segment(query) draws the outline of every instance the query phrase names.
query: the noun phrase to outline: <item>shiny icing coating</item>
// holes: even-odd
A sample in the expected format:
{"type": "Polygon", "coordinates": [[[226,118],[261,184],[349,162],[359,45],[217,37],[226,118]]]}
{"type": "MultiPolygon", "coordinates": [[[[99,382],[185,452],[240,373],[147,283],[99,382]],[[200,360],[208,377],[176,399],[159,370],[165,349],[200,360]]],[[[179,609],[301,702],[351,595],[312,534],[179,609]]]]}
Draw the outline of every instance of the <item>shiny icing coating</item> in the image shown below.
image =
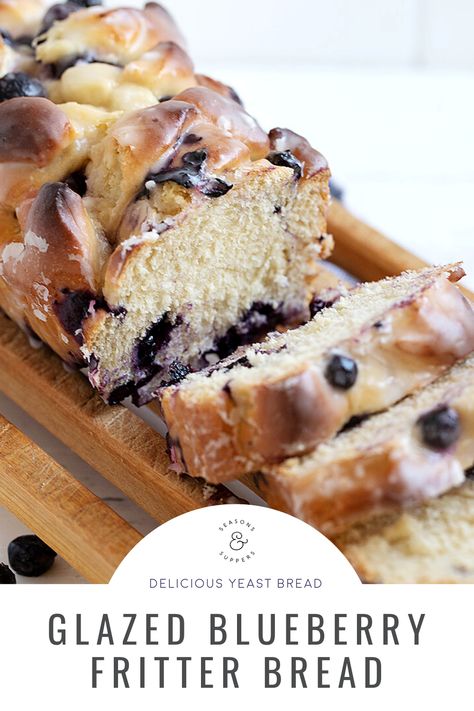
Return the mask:
{"type": "Polygon", "coordinates": [[[267,468],[265,478],[261,483],[271,504],[301,518],[330,536],[339,535],[356,523],[422,503],[462,484],[465,480],[464,470],[474,464],[474,355],[455,366],[431,386],[407,399],[387,412],[369,419],[353,430],[343,433],[331,442],[321,445],[314,453],[302,458],[288,460],[279,466],[267,468]],[[457,422],[455,438],[449,436],[449,446],[434,448],[425,442],[419,421],[448,408],[457,422]]]}

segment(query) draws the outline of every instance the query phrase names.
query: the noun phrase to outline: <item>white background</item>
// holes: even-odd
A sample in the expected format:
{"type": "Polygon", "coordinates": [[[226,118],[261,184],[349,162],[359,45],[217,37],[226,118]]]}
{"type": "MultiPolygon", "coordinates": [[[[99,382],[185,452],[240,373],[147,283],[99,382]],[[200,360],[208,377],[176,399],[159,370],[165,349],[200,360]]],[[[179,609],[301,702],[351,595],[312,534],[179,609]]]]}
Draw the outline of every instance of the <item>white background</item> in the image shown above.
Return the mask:
{"type": "MultiPolygon", "coordinates": [[[[353,211],[429,261],[438,262],[464,259],[474,288],[474,0],[236,0],[229,2],[210,0],[172,0],[167,5],[175,14],[188,38],[197,68],[232,84],[242,96],[248,109],[267,127],[284,124],[307,136],[328,158],[336,179],[346,188],[347,203],[353,211]]],[[[0,395],[0,411],[103,497],[121,495],[0,395]]],[[[26,529],[0,508],[0,561],[6,560],[6,543],[26,529]]],[[[153,527],[153,522],[128,502],[113,503],[127,519],[145,533],[153,527]]],[[[79,579],[62,560],[44,577],[23,582],[47,582],[79,579]]]]}

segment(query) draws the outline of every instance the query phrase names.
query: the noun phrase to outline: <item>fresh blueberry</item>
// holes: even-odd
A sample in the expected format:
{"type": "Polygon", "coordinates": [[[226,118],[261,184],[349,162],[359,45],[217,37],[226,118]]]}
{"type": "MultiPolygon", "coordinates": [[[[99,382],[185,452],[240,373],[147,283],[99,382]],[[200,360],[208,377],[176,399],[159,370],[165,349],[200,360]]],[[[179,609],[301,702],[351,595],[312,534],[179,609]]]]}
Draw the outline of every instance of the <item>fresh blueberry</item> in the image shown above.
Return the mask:
{"type": "Polygon", "coordinates": [[[280,152],[274,151],[267,155],[267,160],[276,166],[280,166],[292,168],[294,170],[295,176],[298,180],[301,177],[303,168],[302,163],[288,150],[284,150],[286,151],[280,152]]]}
{"type": "Polygon", "coordinates": [[[0,563],[0,584],[16,584],[16,578],[14,574],[10,568],[4,563],[0,563]]]}
{"type": "Polygon", "coordinates": [[[348,390],[355,384],[358,374],[358,368],[357,363],[351,358],[340,354],[336,354],[331,357],[326,367],[325,377],[332,386],[339,389],[348,390]]]}
{"type": "Polygon", "coordinates": [[[8,73],[0,78],[0,102],[18,97],[46,97],[47,93],[41,82],[22,72],[8,73]]]}
{"type": "Polygon", "coordinates": [[[11,567],[16,573],[29,577],[37,577],[48,571],[53,564],[57,554],[36,535],[31,534],[17,537],[8,545],[8,553],[9,563],[11,567]]]}
{"type": "Polygon", "coordinates": [[[432,449],[440,451],[446,450],[456,443],[460,435],[460,424],[458,412],[446,405],[441,405],[422,415],[417,422],[421,429],[422,439],[425,445],[432,449]]]}

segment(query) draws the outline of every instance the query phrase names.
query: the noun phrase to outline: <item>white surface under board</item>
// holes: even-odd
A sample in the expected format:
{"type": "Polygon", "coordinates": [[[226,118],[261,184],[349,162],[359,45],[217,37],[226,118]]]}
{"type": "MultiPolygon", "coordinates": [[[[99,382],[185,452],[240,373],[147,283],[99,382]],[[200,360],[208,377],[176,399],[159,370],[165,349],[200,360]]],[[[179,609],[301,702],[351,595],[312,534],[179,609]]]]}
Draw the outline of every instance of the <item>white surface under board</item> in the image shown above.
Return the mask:
{"type": "MultiPolygon", "coordinates": [[[[470,274],[468,283],[474,288],[474,143],[471,134],[474,123],[474,76],[466,73],[430,73],[411,71],[378,72],[312,68],[307,66],[266,69],[258,67],[243,69],[230,65],[199,67],[232,84],[240,93],[250,111],[258,117],[267,129],[275,125],[288,126],[305,135],[327,156],[336,179],[345,187],[348,206],[357,214],[427,260],[439,263],[463,258],[470,274]]],[[[153,521],[79,459],[5,398],[0,395],[0,412],[23,430],[66,467],[145,534],[154,526],[153,521]]],[[[6,561],[6,546],[12,538],[27,531],[9,512],[0,509],[0,561],[6,561]]],[[[81,578],[63,561],[57,560],[50,572],[38,579],[18,579],[28,583],[79,582],[81,578]]]]}

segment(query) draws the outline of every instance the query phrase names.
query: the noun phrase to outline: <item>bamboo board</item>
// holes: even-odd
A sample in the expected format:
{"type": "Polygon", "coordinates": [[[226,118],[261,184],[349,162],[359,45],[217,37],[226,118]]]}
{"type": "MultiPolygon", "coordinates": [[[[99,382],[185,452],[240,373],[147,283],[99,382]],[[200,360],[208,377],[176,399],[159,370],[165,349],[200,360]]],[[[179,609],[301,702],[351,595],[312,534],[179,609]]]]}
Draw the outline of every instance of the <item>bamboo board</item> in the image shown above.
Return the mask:
{"type": "MultiPolygon", "coordinates": [[[[0,313],[0,390],[159,522],[163,522],[180,514],[200,507],[237,501],[226,487],[209,487],[200,481],[169,472],[165,440],[136,415],[123,407],[105,405],[80,373],[66,371],[58,357],[46,348],[34,350],[23,333],[4,315],[0,313]]],[[[7,423],[0,419],[0,502],[55,549],[91,582],[107,582],[118,563],[140,537],[125,521],[7,423]],[[42,492],[49,491],[48,486],[52,486],[52,495],[43,497],[42,492]],[[71,520],[76,523],[71,531],[71,520]]],[[[408,268],[419,268],[425,265],[423,261],[353,216],[337,201],[330,209],[329,230],[335,237],[336,247],[332,261],[361,280],[374,280],[399,273],[408,268]]]]}

